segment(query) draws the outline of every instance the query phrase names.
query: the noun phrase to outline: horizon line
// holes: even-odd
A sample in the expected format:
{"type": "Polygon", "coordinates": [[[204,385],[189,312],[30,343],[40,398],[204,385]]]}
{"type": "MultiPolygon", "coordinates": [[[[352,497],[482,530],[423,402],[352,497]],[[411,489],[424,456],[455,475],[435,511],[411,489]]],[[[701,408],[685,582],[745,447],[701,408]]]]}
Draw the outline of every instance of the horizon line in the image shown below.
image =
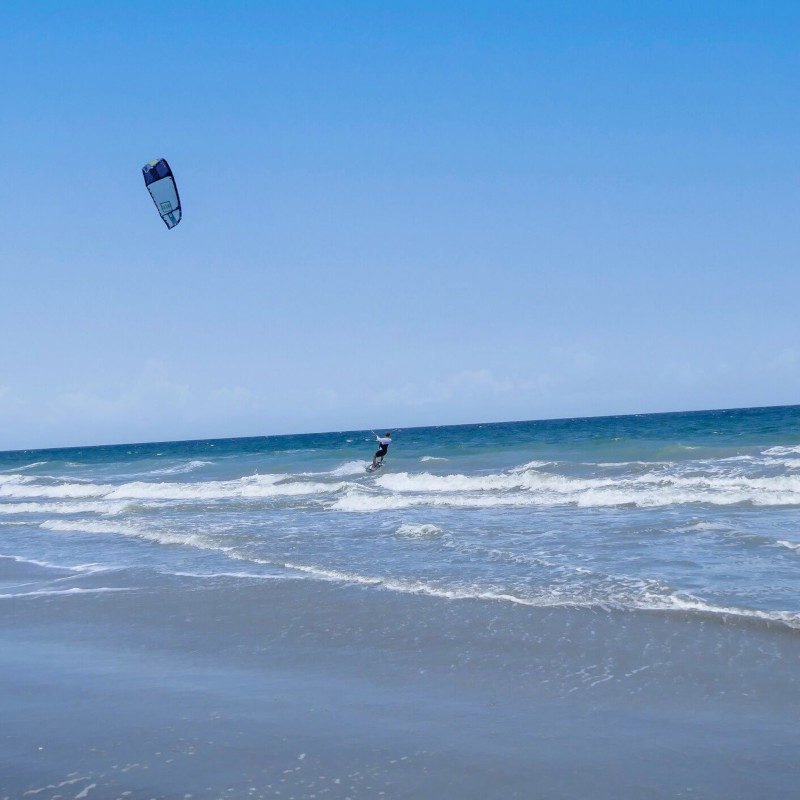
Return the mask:
{"type": "MultiPolygon", "coordinates": [[[[750,411],[777,409],[800,408],[800,404],[780,404],[774,405],[695,409],[678,411],[632,412],[620,414],[603,414],[545,418],[490,421],[480,421],[452,424],[448,423],[427,425],[398,426],[386,426],[396,431],[410,431],[431,428],[446,428],[469,427],[479,425],[507,425],[537,423],[560,422],[574,420],[595,420],[634,417],[750,411]]],[[[0,450],[0,456],[48,451],[59,451],[183,444],[202,442],[209,443],[303,436],[322,435],[340,435],[352,433],[361,433],[372,429],[347,429],[343,430],[309,431],[277,434],[258,434],[242,436],[214,437],[205,437],[185,439],[109,443],[89,445],[71,445],[52,447],[19,448],[8,450],[0,450]]]]}

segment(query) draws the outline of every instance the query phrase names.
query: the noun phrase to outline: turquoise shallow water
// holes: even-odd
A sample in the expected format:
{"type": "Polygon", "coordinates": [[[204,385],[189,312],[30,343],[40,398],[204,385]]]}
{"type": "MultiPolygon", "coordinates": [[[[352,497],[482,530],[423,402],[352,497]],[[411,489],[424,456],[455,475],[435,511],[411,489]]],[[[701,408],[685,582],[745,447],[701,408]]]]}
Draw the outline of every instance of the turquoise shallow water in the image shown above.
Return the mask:
{"type": "Polygon", "coordinates": [[[407,429],[396,430],[385,468],[376,475],[364,471],[375,445],[368,431],[0,453],[0,593],[4,596],[147,588],[163,581],[209,577],[230,582],[289,578],[363,584],[402,593],[427,593],[455,599],[491,598],[503,603],[740,616],[800,629],[800,406],[790,407],[407,429]]]}

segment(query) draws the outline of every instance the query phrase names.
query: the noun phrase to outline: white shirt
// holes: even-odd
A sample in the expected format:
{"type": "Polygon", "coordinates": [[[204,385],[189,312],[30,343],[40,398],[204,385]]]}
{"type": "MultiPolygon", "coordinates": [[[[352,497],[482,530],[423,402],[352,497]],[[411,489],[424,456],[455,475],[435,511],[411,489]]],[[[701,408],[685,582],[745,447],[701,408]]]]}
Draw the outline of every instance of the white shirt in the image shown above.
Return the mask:
{"type": "Polygon", "coordinates": [[[380,445],[387,445],[387,446],[391,444],[391,438],[389,437],[376,437],[377,440],[380,445]]]}

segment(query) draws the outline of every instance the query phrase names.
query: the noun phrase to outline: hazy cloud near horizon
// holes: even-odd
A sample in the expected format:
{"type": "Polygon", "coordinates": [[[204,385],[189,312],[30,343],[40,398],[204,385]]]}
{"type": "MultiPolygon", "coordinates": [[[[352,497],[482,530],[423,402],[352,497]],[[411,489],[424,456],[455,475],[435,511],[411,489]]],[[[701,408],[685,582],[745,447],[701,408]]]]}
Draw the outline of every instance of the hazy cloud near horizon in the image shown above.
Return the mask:
{"type": "Polygon", "coordinates": [[[304,421],[309,415],[319,422],[312,430],[368,430],[373,427],[408,427],[438,423],[444,417],[451,424],[581,416],[588,405],[598,409],[595,415],[687,410],[676,405],[682,392],[688,388],[698,397],[715,398],[721,391],[752,398],[746,405],[763,405],[757,387],[747,385],[752,376],[768,377],[778,369],[784,378],[790,405],[792,392],[800,393],[800,359],[791,347],[739,373],[731,364],[655,360],[633,377],[643,385],[636,393],[619,377],[625,363],[607,363],[599,353],[573,348],[557,349],[527,371],[523,366],[509,374],[495,375],[489,368],[445,373],[440,378],[417,384],[390,380],[380,387],[318,387],[303,397],[296,389],[277,398],[266,385],[252,379],[243,385],[221,386],[215,382],[199,383],[177,366],[153,359],[124,385],[26,397],[7,386],[0,387],[0,409],[5,423],[2,450],[123,443],[116,433],[122,429],[133,433],[125,441],[161,441],[175,439],[174,431],[184,431],[178,438],[217,438],[310,432],[304,421]],[[638,405],[643,397],[650,403],[642,407],[638,405]]]}

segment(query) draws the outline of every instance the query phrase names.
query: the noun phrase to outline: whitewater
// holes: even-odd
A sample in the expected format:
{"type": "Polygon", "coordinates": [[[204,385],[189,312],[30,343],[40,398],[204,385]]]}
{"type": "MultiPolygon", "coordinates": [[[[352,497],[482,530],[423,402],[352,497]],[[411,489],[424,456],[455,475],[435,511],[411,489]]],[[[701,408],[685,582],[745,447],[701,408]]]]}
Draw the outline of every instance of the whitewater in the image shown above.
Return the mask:
{"type": "Polygon", "coordinates": [[[797,407],[397,430],[385,471],[376,476],[366,472],[373,438],[365,431],[0,454],[0,560],[49,565],[35,586],[44,592],[52,581],[81,590],[89,577],[73,565],[92,563],[92,585],[105,573],[110,588],[144,589],[164,575],[201,575],[236,580],[297,578],[366,584],[398,592],[426,592],[452,598],[491,598],[504,603],[736,615],[800,628],[800,596],[796,574],[800,544],[800,414],[797,407]]]}

